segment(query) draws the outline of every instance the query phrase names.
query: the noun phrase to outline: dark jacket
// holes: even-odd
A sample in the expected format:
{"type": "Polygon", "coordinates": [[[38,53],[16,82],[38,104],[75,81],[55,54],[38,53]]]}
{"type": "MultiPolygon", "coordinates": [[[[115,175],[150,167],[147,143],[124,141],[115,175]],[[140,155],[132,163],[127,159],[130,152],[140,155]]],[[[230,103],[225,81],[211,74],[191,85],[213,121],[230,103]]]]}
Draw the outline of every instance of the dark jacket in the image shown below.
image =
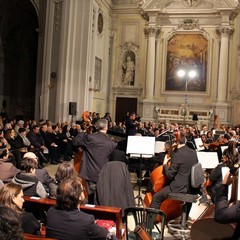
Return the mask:
{"type": "Polygon", "coordinates": [[[169,169],[167,165],[163,165],[163,173],[167,178],[170,183],[169,185],[172,192],[176,192],[187,193],[189,189],[190,177],[191,170],[193,165],[198,162],[196,151],[193,150],[186,146],[184,146],[179,149],[172,155],[170,167],[169,166],[169,169]]]}
{"type": "Polygon", "coordinates": [[[36,134],[32,131],[30,131],[27,135],[28,138],[31,143],[35,148],[39,148],[44,145],[44,141],[41,135],[40,134],[36,134]]]}
{"type": "Polygon", "coordinates": [[[24,212],[21,214],[22,228],[24,233],[32,234],[36,235],[40,234],[40,222],[34,217],[32,213],[28,212],[24,212]]]}
{"type": "Polygon", "coordinates": [[[127,167],[125,163],[118,161],[114,161],[112,162],[108,162],[103,168],[100,173],[98,181],[96,186],[95,199],[95,204],[100,205],[116,207],[122,208],[124,213],[124,208],[126,208],[135,206],[135,202],[134,198],[133,189],[131,184],[130,175],[127,167]]]}
{"type": "Polygon", "coordinates": [[[96,240],[106,239],[108,232],[107,230],[97,225],[93,216],[89,214],[83,212],[78,209],[68,210],[59,210],[54,206],[49,209],[47,213],[46,234],[47,237],[54,238],[61,240],[77,240],[82,239],[86,240],[91,239],[98,239],[96,240]]]}
{"type": "Polygon", "coordinates": [[[35,175],[36,175],[38,179],[43,185],[46,191],[49,192],[49,187],[50,183],[55,183],[55,180],[51,177],[50,176],[47,171],[47,170],[43,168],[41,169],[36,169],[35,175]]]}
{"type": "Polygon", "coordinates": [[[240,239],[240,204],[238,200],[236,204],[235,204],[230,207],[229,208],[228,199],[228,186],[226,185],[220,185],[220,187],[218,188],[215,200],[215,213],[214,218],[217,222],[226,224],[227,223],[237,223],[234,234],[231,239],[234,240],[240,239]]]}
{"type": "Polygon", "coordinates": [[[79,133],[73,140],[73,145],[76,147],[80,147],[84,150],[82,159],[82,163],[80,172],[80,176],[85,179],[96,183],[98,179],[98,176],[102,168],[109,160],[111,154],[116,147],[117,145],[114,141],[109,138],[105,133],[99,132],[97,133],[89,134],[79,133]]]}

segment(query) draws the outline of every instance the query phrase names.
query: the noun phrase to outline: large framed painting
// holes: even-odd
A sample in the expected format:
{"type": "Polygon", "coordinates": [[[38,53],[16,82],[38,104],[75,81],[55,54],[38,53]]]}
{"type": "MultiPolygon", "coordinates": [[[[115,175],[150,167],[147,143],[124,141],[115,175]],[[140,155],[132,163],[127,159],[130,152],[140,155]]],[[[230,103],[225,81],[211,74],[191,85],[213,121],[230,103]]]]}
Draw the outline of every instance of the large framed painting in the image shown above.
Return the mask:
{"type": "Polygon", "coordinates": [[[166,75],[166,79],[165,90],[168,91],[199,92],[206,92],[207,85],[208,47],[208,41],[203,34],[175,33],[167,42],[167,52],[166,75]]]}

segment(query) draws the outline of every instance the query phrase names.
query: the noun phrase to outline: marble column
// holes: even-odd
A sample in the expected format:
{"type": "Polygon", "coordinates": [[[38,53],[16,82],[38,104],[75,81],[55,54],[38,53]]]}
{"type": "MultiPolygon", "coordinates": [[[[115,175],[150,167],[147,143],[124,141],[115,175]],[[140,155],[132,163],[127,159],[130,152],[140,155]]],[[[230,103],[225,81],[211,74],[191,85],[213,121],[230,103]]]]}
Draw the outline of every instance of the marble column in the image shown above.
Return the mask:
{"type": "Polygon", "coordinates": [[[145,93],[145,99],[149,100],[153,99],[154,87],[155,68],[155,43],[156,33],[159,32],[159,28],[157,28],[154,26],[146,26],[144,30],[145,34],[148,38],[148,45],[147,60],[146,79],[145,84],[146,82],[145,93]]]}
{"type": "Polygon", "coordinates": [[[221,103],[225,103],[227,100],[227,96],[228,76],[228,63],[229,57],[228,59],[229,53],[229,38],[232,34],[233,32],[233,28],[226,26],[222,27],[220,27],[216,29],[217,34],[220,35],[221,39],[220,53],[218,81],[218,87],[217,102],[221,103]]]}
{"type": "Polygon", "coordinates": [[[162,47],[160,34],[161,30],[159,28],[156,33],[156,51],[155,70],[155,74],[154,91],[154,99],[158,99],[160,97],[161,83],[162,68],[160,64],[161,63],[162,55],[162,47]]]}

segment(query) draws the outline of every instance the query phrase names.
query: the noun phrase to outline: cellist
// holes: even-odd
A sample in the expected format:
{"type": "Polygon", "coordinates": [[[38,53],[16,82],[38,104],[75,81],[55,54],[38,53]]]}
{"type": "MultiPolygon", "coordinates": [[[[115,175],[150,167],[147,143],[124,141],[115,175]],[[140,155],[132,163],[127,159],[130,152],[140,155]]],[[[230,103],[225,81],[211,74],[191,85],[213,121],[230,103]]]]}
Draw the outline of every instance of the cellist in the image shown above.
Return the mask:
{"type": "Polygon", "coordinates": [[[167,179],[168,183],[165,187],[158,192],[154,194],[150,207],[154,208],[159,209],[162,202],[168,198],[169,193],[174,192],[187,193],[189,190],[189,178],[191,171],[193,165],[198,162],[196,151],[193,150],[186,146],[186,138],[184,133],[180,132],[180,136],[179,141],[174,152],[171,157],[171,162],[170,166],[166,165],[169,159],[165,157],[163,164],[163,173],[167,179]]]}

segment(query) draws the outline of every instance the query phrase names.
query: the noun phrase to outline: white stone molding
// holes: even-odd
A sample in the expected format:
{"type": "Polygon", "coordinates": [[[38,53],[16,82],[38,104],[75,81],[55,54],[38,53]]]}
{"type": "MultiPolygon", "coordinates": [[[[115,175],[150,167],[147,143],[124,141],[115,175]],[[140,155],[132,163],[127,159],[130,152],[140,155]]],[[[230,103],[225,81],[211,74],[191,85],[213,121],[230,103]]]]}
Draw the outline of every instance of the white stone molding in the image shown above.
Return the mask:
{"type": "Polygon", "coordinates": [[[118,73],[118,78],[116,82],[115,83],[115,87],[126,86],[124,87],[129,87],[138,86],[138,82],[139,62],[139,46],[136,45],[132,43],[128,42],[129,43],[124,43],[121,47],[120,53],[118,61],[119,62],[118,73]],[[124,82],[124,74],[126,65],[127,57],[130,57],[132,62],[134,63],[134,72],[133,81],[131,82],[124,82]]]}
{"type": "Polygon", "coordinates": [[[178,25],[178,29],[182,29],[181,28],[185,30],[187,30],[200,29],[199,24],[198,25],[199,20],[188,18],[184,19],[179,21],[181,22],[178,25]]]}
{"type": "Polygon", "coordinates": [[[187,7],[195,7],[201,3],[203,1],[201,0],[182,0],[183,5],[187,7]]]}
{"type": "Polygon", "coordinates": [[[216,28],[216,32],[219,37],[224,37],[229,38],[233,35],[234,29],[233,27],[227,26],[221,26],[216,28]]]}

